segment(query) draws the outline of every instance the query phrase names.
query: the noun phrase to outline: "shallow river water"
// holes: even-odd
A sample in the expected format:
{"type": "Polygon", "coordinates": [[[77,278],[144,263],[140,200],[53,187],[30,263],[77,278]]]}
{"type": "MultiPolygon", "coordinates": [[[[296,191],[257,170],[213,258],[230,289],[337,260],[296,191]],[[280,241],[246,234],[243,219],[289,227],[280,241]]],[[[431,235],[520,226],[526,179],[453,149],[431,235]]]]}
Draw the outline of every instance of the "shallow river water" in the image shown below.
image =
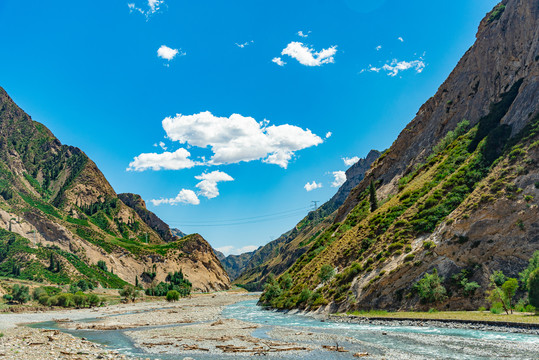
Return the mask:
{"type": "MultiPolygon", "coordinates": [[[[459,329],[413,326],[381,326],[365,324],[354,324],[323,321],[306,316],[265,310],[257,306],[255,301],[245,301],[225,307],[222,318],[230,318],[263,325],[252,332],[253,336],[265,339],[294,341],[320,349],[322,345],[338,345],[349,351],[345,353],[330,352],[323,350],[298,353],[278,354],[268,356],[273,359],[354,359],[353,354],[366,352],[376,358],[397,359],[487,359],[501,358],[522,359],[539,359],[539,336],[532,335],[464,329],[459,329]],[[309,335],[296,339],[292,336],[300,333],[309,335]]],[[[58,329],[107,346],[125,354],[164,360],[181,359],[188,356],[195,359],[216,359],[249,358],[249,356],[214,354],[188,354],[182,355],[148,354],[137,348],[123,330],[104,331],[86,330],[67,330],[60,328],[53,321],[33,325],[33,327],[58,329]]],[[[138,330],[149,330],[148,326],[138,330]]]]}

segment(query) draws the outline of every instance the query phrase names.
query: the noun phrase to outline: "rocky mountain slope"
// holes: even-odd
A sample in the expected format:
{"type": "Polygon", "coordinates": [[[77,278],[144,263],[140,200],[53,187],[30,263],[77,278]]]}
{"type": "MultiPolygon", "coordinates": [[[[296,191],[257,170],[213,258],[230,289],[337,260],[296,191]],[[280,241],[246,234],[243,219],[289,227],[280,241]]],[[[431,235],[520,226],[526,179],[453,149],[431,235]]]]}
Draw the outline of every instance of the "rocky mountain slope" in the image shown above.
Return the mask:
{"type": "Polygon", "coordinates": [[[180,239],[172,234],[169,228],[154,214],[148,211],[140,196],[132,194],[117,195],[95,164],[80,149],[62,144],[44,125],[34,121],[15,104],[4,90],[0,87],[0,227],[4,229],[0,233],[0,275],[18,277],[55,283],[66,283],[81,278],[88,278],[105,286],[116,287],[126,283],[135,283],[137,277],[147,279],[142,274],[148,271],[155,274],[155,280],[164,280],[168,272],[182,269],[197,290],[227,289],[230,281],[208,243],[197,234],[180,239]],[[95,266],[98,261],[103,261],[107,268],[95,266]]]}
{"type": "Polygon", "coordinates": [[[393,144],[373,165],[359,185],[353,189],[338,211],[333,223],[323,228],[307,251],[276,281],[272,281],[262,298],[262,303],[279,308],[302,308],[335,311],[378,308],[395,310],[415,308],[474,309],[485,304],[485,294],[492,271],[501,270],[510,277],[518,277],[535,250],[539,250],[538,202],[539,188],[539,0],[504,0],[481,21],[475,43],[466,53],[434,96],[426,102],[393,144]],[[415,285],[428,274],[436,272],[446,293],[435,301],[424,297],[415,285]],[[473,282],[480,286],[471,290],[466,285],[473,282]]]}
{"type": "MultiPolygon", "coordinates": [[[[343,204],[351,190],[360,183],[373,162],[382,154],[376,150],[371,150],[365,158],[359,160],[346,171],[346,181],[332,198],[317,209],[309,213],[296,227],[247,256],[248,259],[242,258],[242,262],[235,271],[238,275],[233,282],[250,290],[262,290],[262,286],[269,274],[280,275],[287,269],[302,255],[308,250],[314,240],[326,227],[330,226],[334,219],[336,210],[343,204]]],[[[229,259],[233,262],[238,259],[229,259]]]]}
{"type": "Polygon", "coordinates": [[[249,263],[255,253],[255,251],[248,252],[237,255],[233,255],[233,254],[226,256],[222,253],[218,251],[215,251],[217,257],[220,261],[223,267],[233,282],[241,273],[245,267],[247,263],[249,263]]]}

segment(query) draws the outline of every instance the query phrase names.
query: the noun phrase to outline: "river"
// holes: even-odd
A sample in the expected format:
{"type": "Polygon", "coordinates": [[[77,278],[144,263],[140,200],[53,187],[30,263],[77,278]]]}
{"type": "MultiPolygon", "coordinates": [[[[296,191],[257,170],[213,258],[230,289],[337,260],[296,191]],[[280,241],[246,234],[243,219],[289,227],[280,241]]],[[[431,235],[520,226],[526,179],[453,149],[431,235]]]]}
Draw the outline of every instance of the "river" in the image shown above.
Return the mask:
{"type": "MultiPolygon", "coordinates": [[[[265,310],[257,306],[255,301],[249,300],[226,306],[221,317],[262,325],[253,331],[252,336],[269,340],[290,340],[317,349],[313,351],[271,354],[272,359],[356,359],[353,354],[366,353],[375,358],[422,359],[447,359],[472,360],[500,358],[523,359],[539,359],[539,336],[523,334],[462,329],[442,328],[418,326],[381,326],[365,324],[354,324],[323,321],[308,316],[265,310]],[[348,352],[338,352],[322,350],[321,345],[337,345],[348,352]]],[[[211,359],[260,358],[260,356],[249,356],[201,353],[177,354],[149,354],[136,347],[133,341],[125,334],[126,330],[97,331],[93,330],[67,330],[60,328],[55,322],[46,322],[32,325],[32,327],[56,329],[105,345],[124,354],[163,360],[182,359],[188,356],[197,360],[211,359]]],[[[142,327],[133,331],[146,331],[153,327],[142,327]]],[[[187,325],[166,325],[153,328],[185,326],[187,325]]]]}

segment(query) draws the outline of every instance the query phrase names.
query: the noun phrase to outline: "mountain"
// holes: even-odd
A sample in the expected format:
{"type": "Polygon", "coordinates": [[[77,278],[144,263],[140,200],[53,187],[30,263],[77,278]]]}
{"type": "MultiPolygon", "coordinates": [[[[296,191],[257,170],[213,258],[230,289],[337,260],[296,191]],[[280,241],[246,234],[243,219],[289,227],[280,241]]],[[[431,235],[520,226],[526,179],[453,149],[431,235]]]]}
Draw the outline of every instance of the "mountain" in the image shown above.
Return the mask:
{"type": "Polygon", "coordinates": [[[464,55],[437,93],[424,104],[388,150],[377,159],[362,181],[350,193],[338,210],[333,222],[323,227],[306,252],[276,280],[271,279],[260,303],[278,308],[298,308],[334,312],[364,309],[457,309],[474,310],[484,305],[490,274],[501,269],[507,276],[516,277],[526,266],[534,251],[539,249],[538,199],[539,191],[539,0],[503,0],[480,23],[475,43],[464,55]],[[431,297],[422,285],[426,283],[437,291],[431,297]]]}
{"type": "Polygon", "coordinates": [[[166,223],[162,221],[159,217],[152,212],[147,209],[144,201],[139,194],[126,193],[122,193],[118,194],[118,198],[126,205],[133,209],[145,223],[157,233],[164,241],[169,242],[176,241],[185,236],[184,233],[181,237],[174,234],[166,223]]]}
{"type": "Polygon", "coordinates": [[[171,232],[173,235],[179,237],[177,238],[182,238],[188,235],[184,233],[180,230],[176,228],[172,228],[171,231],[171,232]]]}
{"type": "Polygon", "coordinates": [[[116,193],[93,161],[78,148],[64,145],[42,124],[34,121],[12,101],[4,89],[0,88],[0,224],[5,230],[0,231],[0,275],[57,283],[67,283],[82,278],[87,278],[108,287],[117,287],[127,283],[135,283],[137,278],[151,282],[143,273],[156,273],[152,277],[159,281],[164,280],[169,271],[182,270],[193,284],[194,289],[206,291],[229,288],[230,281],[206,240],[196,234],[181,238],[173,235],[168,226],[146,208],[143,200],[137,195],[116,193]],[[103,261],[107,270],[96,266],[98,261],[103,261]]]}
{"type": "MultiPolygon", "coordinates": [[[[314,240],[324,229],[332,224],[337,209],[343,204],[351,190],[361,182],[371,165],[381,154],[378,150],[371,150],[364,159],[360,159],[346,171],[346,181],[332,198],[317,209],[311,212],[294,228],[249,255],[242,256],[241,261],[237,263],[237,268],[233,272],[240,275],[233,277],[235,283],[251,290],[262,290],[262,286],[269,274],[280,275],[287,269],[302,255],[308,250],[314,240]]],[[[227,259],[222,263],[235,262],[237,258],[227,259]]]]}
{"type": "Polygon", "coordinates": [[[223,267],[233,282],[241,273],[245,267],[247,263],[251,260],[255,252],[255,251],[243,253],[238,255],[230,255],[226,256],[222,253],[218,251],[215,251],[217,257],[220,261],[223,267]]]}

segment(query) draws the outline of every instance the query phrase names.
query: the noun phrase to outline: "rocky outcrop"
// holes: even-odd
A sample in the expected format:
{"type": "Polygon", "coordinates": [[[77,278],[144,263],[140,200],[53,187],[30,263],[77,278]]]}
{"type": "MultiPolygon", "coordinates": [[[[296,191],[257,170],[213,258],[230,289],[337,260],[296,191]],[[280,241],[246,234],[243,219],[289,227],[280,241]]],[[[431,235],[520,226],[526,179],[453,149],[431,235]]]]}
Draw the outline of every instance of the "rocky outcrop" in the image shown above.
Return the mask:
{"type": "Polygon", "coordinates": [[[526,124],[530,115],[535,113],[539,96],[539,27],[538,23],[539,5],[538,0],[506,0],[499,3],[505,6],[505,10],[495,19],[490,17],[497,9],[490,13],[481,21],[475,43],[463,56],[445,82],[441,85],[436,94],[421,107],[416,116],[403,130],[387,152],[379,159],[367,175],[368,179],[355,188],[339,210],[335,221],[342,221],[357,204],[358,195],[366,189],[371,179],[382,182],[380,194],[387,195],[395,192],[397,188],[396,180],[411,170],[428,156],[433,146],[460,122],[465,118],[475,126],[480,118],[489,113],[490,105],[500,100],[502,94],[508,91],[512,85],[523,79],[515,101],[502,120],[503,124],[511,125],[513,135],[519,132],[526,124]]]}
{"type": "MultiPolygon", "coordinates": [[[[146,224],[156,232],[164,241],[169,242],[178,240],[181,238],[173,234],[169,226],[163,221],[154,213],[148,210],[144,201],[139,194],[126,193],[118,194],[119,199],[125,204],[134,210],[146,224]]],[[[184,234],[182,237],[186,235],[184,234]]]]}

